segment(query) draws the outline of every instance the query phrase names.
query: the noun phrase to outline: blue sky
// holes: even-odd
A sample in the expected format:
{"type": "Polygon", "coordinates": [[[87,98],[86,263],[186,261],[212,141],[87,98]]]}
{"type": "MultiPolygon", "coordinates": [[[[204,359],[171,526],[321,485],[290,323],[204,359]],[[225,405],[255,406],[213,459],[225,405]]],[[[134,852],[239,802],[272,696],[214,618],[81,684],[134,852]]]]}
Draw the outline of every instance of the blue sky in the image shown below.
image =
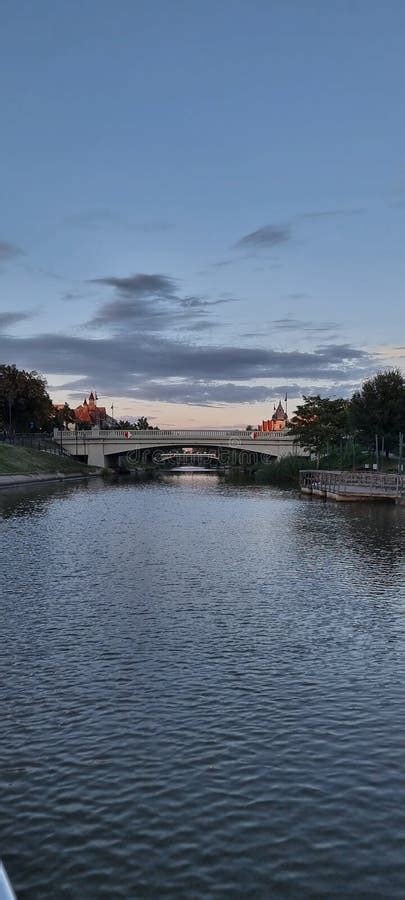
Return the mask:
{"type": "Polygon", "coordinates": [[[350,394],[363,378],[388,364],[404,365],[405,183],[404,53],[405,5],[401,2],[298,0],[121,0],[114,4],[105,0],[3,0],[0,40],[1,84],[0,360],[46,373],[53,398],[77,403],[92,389],[121,416],[147,414],[161,425],[254,424],[272,411],[273,403],[288,390],[292,405],[306,392],[350,394]]]}

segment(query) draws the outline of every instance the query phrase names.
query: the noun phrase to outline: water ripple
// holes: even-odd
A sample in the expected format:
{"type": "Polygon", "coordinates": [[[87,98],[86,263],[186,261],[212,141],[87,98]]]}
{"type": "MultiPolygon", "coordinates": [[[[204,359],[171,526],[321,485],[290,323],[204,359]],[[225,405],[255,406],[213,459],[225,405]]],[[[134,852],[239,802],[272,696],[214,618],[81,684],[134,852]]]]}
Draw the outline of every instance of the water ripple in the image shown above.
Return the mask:
{"type": "Polygon", "coordinates": [[[53,898],[133,898],[404,897],[405,780],[403,749],[405,734],[405,510],[396,507],[310,503],[272,489],[228,486],[213,476],[170,476],[155,484],[47,486],[0,494],[0,582],[3,635],[0,669],[1,748],[0,753],[0,799],[2,854],[21,900],[49,900],[53,898]]]}

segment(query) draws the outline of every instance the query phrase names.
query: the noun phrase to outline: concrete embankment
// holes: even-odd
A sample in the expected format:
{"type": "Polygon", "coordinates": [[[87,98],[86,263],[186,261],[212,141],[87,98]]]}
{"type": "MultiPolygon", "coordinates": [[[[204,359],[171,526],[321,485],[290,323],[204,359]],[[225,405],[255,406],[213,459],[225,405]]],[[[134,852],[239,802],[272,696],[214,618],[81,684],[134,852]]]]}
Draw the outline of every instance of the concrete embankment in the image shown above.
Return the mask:
{"type": "Polygon", "coordinates": [[[0,474],[0,490],[16,486],[29,486],[36,483],[63,482],[69,482],[88,478],[101,477],[99,473],[90,472],[86,473],[70,474],[61,473],[5,475],[0,474]]]}

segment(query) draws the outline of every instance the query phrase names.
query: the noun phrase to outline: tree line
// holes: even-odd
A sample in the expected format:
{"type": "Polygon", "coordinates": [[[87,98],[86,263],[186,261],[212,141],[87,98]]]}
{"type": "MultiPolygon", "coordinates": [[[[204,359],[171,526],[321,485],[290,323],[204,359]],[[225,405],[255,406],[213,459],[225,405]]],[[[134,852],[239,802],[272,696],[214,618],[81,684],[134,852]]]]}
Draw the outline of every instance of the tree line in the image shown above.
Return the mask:
{"type": "Polygon", "coordinates": [[[297,442],[302,447],[316,456],[318,460],[334,451],[343,454],[349,442],[354,459],[355,446],[364,450],[375,451],[378,464],[378,457],[401,453],[403,437],[405,430],[405,379],[400,370],[396,368],[382,371],[365,381],[360,390],[356,391],[350,399],[340,398],[333,399],[323,398],[319,395],[304,396],[303,403],[298,406],[290,424],[290,428],[297,442]]]}
{"type": "MultiPolygon", "coordinates": [[[[9,434],[21,432],[51,432],[54,427],[61,428],[76,422],[74,411],[66,402],[61,409],[55,409],[48,394],[46,380],[36,371],[19,370],[15,365],[0,364],[0,431],[9,434]]],[[[151,428],[146,417],[142,416],[134,424],[127,420],[120,420],[113,426],[122,429],[132,429],[145,430],[151,428]]],[[[92,426],[77,424],[77,428],[87,428],[92,426]]]]}

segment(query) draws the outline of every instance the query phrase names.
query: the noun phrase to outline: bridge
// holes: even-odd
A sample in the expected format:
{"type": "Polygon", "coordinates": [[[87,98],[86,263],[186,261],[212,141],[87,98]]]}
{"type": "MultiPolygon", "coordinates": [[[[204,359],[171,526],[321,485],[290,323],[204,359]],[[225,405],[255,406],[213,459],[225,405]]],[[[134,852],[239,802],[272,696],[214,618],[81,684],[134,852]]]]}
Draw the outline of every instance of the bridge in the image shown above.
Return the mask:
{"type": "Polygon", "coordinates": [[[85,461],[90,465],[102,468],[116,465],[120,456],[127,456],[134,465],[158,464],[154,451],[161,453],[162,449],[175,450],[182,450],[186,448],[197,448],[205,450],[213,448],[219,452],[219,460],[224,464],[236,464],[249,465],[259,460],[268,461],[297,453],[298,448],[288,430],[281,432],[263,432],[212,430],[117,430],[105,430],[94,428],[90,430],[54,430],[54,439],[64,451],[85,461]]]}

